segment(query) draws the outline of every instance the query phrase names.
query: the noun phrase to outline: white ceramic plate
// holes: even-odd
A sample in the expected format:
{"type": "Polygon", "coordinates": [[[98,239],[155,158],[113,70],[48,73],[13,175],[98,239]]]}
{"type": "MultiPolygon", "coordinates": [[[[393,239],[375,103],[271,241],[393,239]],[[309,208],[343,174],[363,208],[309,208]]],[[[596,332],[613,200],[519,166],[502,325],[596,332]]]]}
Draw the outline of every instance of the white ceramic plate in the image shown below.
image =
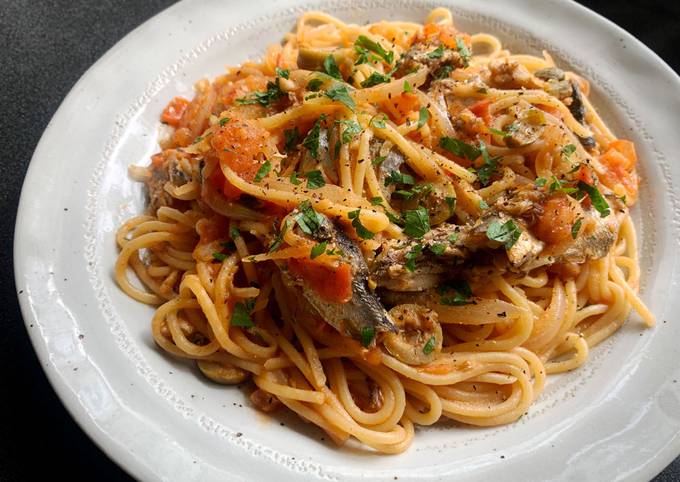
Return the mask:
{"type": "Polygon", "coordinates": [[[613,24],[574,3],[549,1],[441,1],[436,4],[397,0],[331,1],[306,5],[299,1],[249,2],[186,0],[161,13],[127,36],[97,62],[75,86],[53,118],[35,152],[22,192],[15,237],[15,269],[22,309],[33,344],[54,387],[74,418],[103,450],[134,476],[147,480],[329,479],[424,479],[447,478],[483,480],[507,477],[517,480],[561,479],[582,480],[649,479],[680,453],[680,326],[675,315],[680,311],[678,256],[680,245],[679,162],[680,79],[646,47],[613,24]],[[127,178],[127,166],[145,161],[157,150],[158,118],[165,103],[176,94],[190,95],[192,82],[262,53],[267,44],[278,41],[304,9],[323,9],[353,23],[386,19],[423,20],[431,7],[450,4],[461,30],[494,32],[513,51],[538,53],[545,47],[560,63],[584,74],[593,84],[593,102],[620,136],[633,139],[638,147],[642,179],[641,200],[635,214],[641,233],[644,298],[660,321],[656,329],[645,331],[635,316],[611,340],[594,350],[586,367],[554,379],[528,414],[515,424],[491,429],[467,428],[445,423],[429,429],[418,429],[412,448],[400,456],[373,456],[320,441],[322,433],[290,417],[267,418],[249,406],[243,392],[208,383],[189,366],[163,355],[154,345],[150,333],[151,309],[124,297],[111,278],[115,256],[114,231],[121,221],[144,210],[142,189],[127,178]]]}

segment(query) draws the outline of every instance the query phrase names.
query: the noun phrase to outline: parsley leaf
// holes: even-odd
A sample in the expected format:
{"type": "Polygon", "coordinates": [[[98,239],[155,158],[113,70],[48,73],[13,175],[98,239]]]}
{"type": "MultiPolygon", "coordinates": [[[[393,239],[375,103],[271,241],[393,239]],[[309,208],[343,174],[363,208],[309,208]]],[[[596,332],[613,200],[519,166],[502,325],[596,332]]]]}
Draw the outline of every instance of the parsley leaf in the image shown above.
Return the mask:
{"type": "Polygon", "coordinates": [[[238,238],[241,235],[239,230],[235,227],[231,227],[229,231],[230,233],[231,238],[234,239],[238,238]]]}
{"type": "Polygon", "coordinates": [[[579,189],[575,187],[571,187],[567,186],[569,181],[565,180],[560,180],[553,174],[551,178],[551,182],[549,185],[549,192],[551,193],[558,192],[562,192],[566,194],[572,194],[578,191],[579,189]]]}
{"type": "Polygon", "coordinates": [[[320,89],[321,85],[325,82],[322,79],[318,78],[314,78],[308,81],[306,89],[311,91],[316,92],[320,89]]]}
{"type": "Polygon", "coordinates": [[[416,243],[411,250],[405,254],[406,261],[405,266],[407,270],[412,272],[415,271],[415,262],[417,258],[422,252],[422,245],[416,243]]]}
{"type": "Polygon", "coordinates": [[[535,179],[534,184],[538,187],[542,187],[546,185],[547,181],[547,179],[542,177],[539,177],[535,179]]]}
{"type": "Polygon", "coordinates": [[[257,104],[267,107],[279,100],[284,94],[280,89],[277,81],[276,83],[272,82],[268,82],[265,91],[258,91],[247,97],[236,99],[237,103],[242,105],[257,104]]]}
{"type": "Polygon", "coordinates": [[[332,77],[339,80],[344,80],[340,72],[339,68],[333,55],[328,55],[323,62],[324,69],[327,74],[332,77]]]}
{"type": "Polygon", "coordinates": [[[301,230],[308,235],[313,235],[319,228],[322,221],[320,217],[311,205],[310,201],[306,200],[299,204],[297,213],[294,218],[301,230]]]}
{"type": "Polygon", "coordinates": [[[407,200],[408,200],[415,196],[420,196],[424,197],[428,195],[432,191],[433,187],[432,183],[423,183],[415,186],[409,190],[396,190],[395,194],[402,196],[407,200]]]}
{"type": "Polygon", "coordinates": [[[320,170],[313,170],[305,173],[305,177],[307,181],[307,188],[312,189],[317,189],[323,187],[326,183],[320,170]]]}
{"type": "Polygon", "coordinates": [[[475,146],[467,143],[461,140],[449,137],[441,137],[439,143],[440,147],[459,157],[463,157],[469,160],[476,160],[481,154],[481,150],[475,146]]]}
{"type": "Polygon", "coordinates": [[[490,177],[498,170],[498,161],[500,157],[491,158],[488,153],[485,143],[482,141],[480,141],[480,149],[484,162],[484,163],[477,171],[477,175],[478,179],[483,186],[489,185],[490,177]]]}
{"type": "Polygon", "coordinates": [[[377,156],[371,161],[373,166],[378,166],[381,164],[386,160],[386,156],[377,156]]]}
{"type": "Polygon", "coordinates": [[[374,327],[370,325],[365,325],[367,326],[362,327],[360,335],[362,347],[369,347],[372,342],[375,336],[375,331],[374,327]]]}
{"type": "Polygon", "coordinates": [[[516,242],[519,238],[522,232],[521,230],[513,220],[509,220],[504,223],[497,221],[492,222],[487,229],[486,235],[488,239],[504,244],[506,250],[510,249],[516,242]]]}
{"type": "Polygon", "coordinates": [[[313,247],[312,247],[310,255],[310,259],[314,259],[316,258],[325,252],[327,245],[327,241],[323,241],[323,242],[317,244],[313,247]]]}
{"type": "Polygon", "coordinates": [[[384,114],[381,116],[375,116],[371,119],[369,123],[370,125],[380,129],[385,129],[386,127],[385,116],[384,114]]]}
{"type": "Polygon", "coordinates": [[[394,52],[388,52],[378,43],[374,41],[363,35],[360,35],[355,42],[355,46],[363,48],[373,52],[383,59],[386,63],[392,65],[394,58],[394,52]]]}
{"type": "Polygon", "coordinates": [[[355,44],[354,49],[357,56],[354,65],[358,65],[369,62],[368,61],[369,51],[365,48],[362,47],[355,44]]]}
{"type": "Polygon", "coordinates": [[[320,136],[321,124],[322,121],[325,120],[325,115],[322,115],[314,124],[303,141],[303,146],[309,150],[310,154],[314,159],[318,159],[318,153],[320,136]]]}
{"type": "Polygon", "coordinates": [[[397,170],[392,170],[389,174],[385,179],[384,183],[386,187],[391,184],[404,184],[411,185],[415,184],[415,179],[411,175],[403,173],[397,170]]]}
{"type": "Polygon", "coordinates": [[[450,243],[455,243],[458,239],[458,233],[456,232],[454,232],[447,238],[450,243]]]}
{"type": "Polygon", "coordinates": [[[327,90],[324,94],[332,100],[340,102],[348,108],[354,112],[355,106],[354,100],[350,97],[346,86],[336,86],[327,90]]]}
{"type": "Polygon", "coordinates": [[[429,245],[429,250],[436,255],[440,256],[444,254],[446,247],[444,244],[440,243],[435,243],[430,246],[429,245]]]}
{"type": "Polygon", "coordinates": [[[582,218],[578,218],[574,223],[571,228],[571,235],[573,239],[576,239],[581,227],[582,223],[582,218]]]}
{"type": "Polygon", "coordinates": [[[427,57],[432,59],[436,58],[440,58],[442,57],[444,53],[444,49],[443,45],[441,45],[432,51],[427,54],[427,57]]]}
{"type": "Polygon", "coordinates": [[[299,180],[297,171],[293,171],[290,176],[290,182],[294,185],[300,185],[302,181],[299,180]]]}
{"type": "Polygon", "coordinates": [[[489,209],[489,204],[483,199],[482,198],[479,202],[479,208],[483,210],[488,209],[489,209]]]}
{"type": "Polygon", "coordinates": [[[563,156],[565,160],[569,160],[570,156],[576,151],[576,146],[573,144],[568,144],[561,148],[562,157],[563,156]]]}
{"type": "Polygon", "coordinates": [[[408,81],[404,81],[403,86],[403,92],[406,93],[411,93],[414,91],[408,81]]]}
{"type": "Polygon", "coordinates": [[[271,253],[277,250],[283,242],[283,238],[285,234],[290,227],[290,220],[286,219],[282,228],[279,231],[279,227],[274,223],[273,227],[274,229],[275,237],[272,243],[268,249],[268,253],[271,253]]]}
{"type": "Polygon", "coordinates": [[[218,252],[213,252],[212,255],[213,259],[217,260],[218,261],[224,261],[228,256],[227,254],[218,252]]]}
{"type": "Polygon", "coordinates": [[[336,124],[341,124],[345,126],[341,136],[341,140],[343,144],[349,143],[354,137],[362,131],[361,126],[356,121],[350,120],[336,120],[336,124]]]}
{"type": "Polygon", "coordinates": [[[384,201],[382,197],[374,197],[370,199],[370,203],[375,206],[378,205],[382,206],[384,201]]]}
{"type": "Polygon", "coordinates": [[[454,70],[452,66],[450,65],[444,65],[439,69],[435,75],[435,79],[443,79],[448,77],[450,73],[454,70]]]}
{"type": "Polygon", "coordinates": [[[456,37],[456,45],[457,49],[463,60],[465,68],[469,65],[469,62],[471,57],[471,53],[460,37],[456,37]]]}
{"type": "Polygon", "coordinates": [[[299,131],[296,125],[296,127],[284,131],[285,145],[285,151],[288,152],[292,151],[296,147],[298,143],[299,137],[299,131]]]}
{"type": "Polygon", "coordinates": [[[277,76],[285,79],[289,79],[289,77],[290,71],[287,69],[280,69],[279,67],[275,67],[275,72],[277,76]]]}
{"type": "Polygon", "coordinates": [[[440,305],[456,306],[469,304],[473,303],[471,289],[468,283],[464,280],[458,281],[450,281],[438,287],[437,291],[440,296],[440,305]],[[453,291],[453,295],[449,294],[453,291]]]}
{"type": "Polygon", "coordinates": [[[384,74],[377,72],[372,72],[368,78],[361,82],[360,86],[364,88],[371,87],[377,85],[381,83],[387,83],[391,81],[391,76],[388,74],[384,74]]]}
{"type": "Polygon", "coordinates": [[[267,174],[271,171],[272,166],[270,161],[266,160],[260,167],[257,172],[253,180],[255,183],[262,181],[267,174]]]}
{"type": "Polygon", "coordinates": [[[234,308],[230,324],[234,326],[250,328],[255,326],[250,317],[250,311],[244,302],[239,302],[234,305],[234,308]]]}
{"type": "Polygon", "coordinates": [[[434,335],[427,341],[422,350],[425,355],[429,355],[433,352],[436,345],[436,339],[434,335]]]}
{"type": "Polygon", "coordinates": [[[424,106],[420,108],[419,113],[419,117],[417,125],[417,129],[419,129],[423,127],[428,121],[430,117],[429,111],[424,106]]]}
{"type": "Polygon", "coordinates": [[[231,119],[228,117],[226,117],[219,120],[219,125],[222,126],[223,126],[228,123],[231,119]]]}
{"type": "Polygon", "coordinates": [[[360,216],[361,210],[357,209],[348,213],[348,217],[352,220],[352,225],[355,229],[358,236],[364,239],[371,239],[374,237],[374,233],[370,231],[361,223],[360,216]]]}
{"type": "Polygon", "coordinates": [[[610,210],[609,205],[605,199],[596,187],[590,185],[582,181],[579,181],[577,186],[580,191],[586,193],[589,197],[594,208],[599,212],[601,217],[605,217],[610,214],[610,210]]]}
{"type": "Polygon", "coordinates": [[[456,206],[457,198],[455,197],[446,196],[445,198],[445,202],[446,202],[449,208],[449,212],[452,216],[454,214],[456,206]]]}
{"type": "Polygon", "coordinates": [[[426,208],[420,205],[417,209],[405,211],[403,214],[404,222],[404,233],[412,237],[421,238],[430,230],[429,218],[429,214],[426,208]]]}

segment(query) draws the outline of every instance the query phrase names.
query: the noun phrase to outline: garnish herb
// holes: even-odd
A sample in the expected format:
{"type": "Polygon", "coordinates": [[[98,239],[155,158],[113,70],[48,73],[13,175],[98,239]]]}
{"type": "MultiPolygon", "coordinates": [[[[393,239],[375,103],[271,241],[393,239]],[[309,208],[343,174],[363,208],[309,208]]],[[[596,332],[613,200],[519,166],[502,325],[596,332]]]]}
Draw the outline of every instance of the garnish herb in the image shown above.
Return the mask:
{"type": "Polygon", "coordinates": [[[405,211],[403,214],[404,224],[404,233],[415,238],[422,238],[430,229],[429,218],[429,214],[426,208],[420,205],[417,209],[405,211]]]}
{"type": "Polygon", "coordinates": [[[461,38],[457,37],[456,40],[456,45],[457,49],[463,60],[465,66],[466,68],[469,64],[470,58],[471,58],[471,54],[469,50],[461,38]]]}
{"type": "Polygon", "coordinates": [[[314,259],[316,258],[325,252],[327,245],[327,241],[323,241],[323,242],[317,244],[313,247],[312,247],[310,255],[310,259],[314,259]]]}
{"type": "Polygon", "coordinates": [[[385,121],[387,117],[383,114],[382,116],[375,116],[371,119],[369,123],[374,127],[381,129],[385,129],[386,125],[385,121]]]}
{"type": "Polygon", "coordinates": [[[446,247],[444,244],[439,243],[435,243],[430,246],[429,245],[429,250],[436,255],[440,256],[444,254],[446,247]]]}
{"type": "Polygon", "coordinates": [[[404,81],[403,86],[403,92],[406,93],[410,93],[414,91],[408,81],[404,81]]]}
{"type": "Polygon", "coordinates": [[[445,201],[448,205],[450,214],[453,215],[455,211],[457,199],[456,197],[451,197],[447,196],[446,198],[445,196],[445,201]]]}
{"type": "Polygon", "coordinates": [[[453,67],[450,65],[443,65],[437,72],[434,78],[439,80],[442,79],[449,77],[449,74],[453,71],[453,67]]]}
{"type": "Polygon", "coordinates": [[[562,147],[561,151],[562,155],[565,160],[569,160],[570,156],[576,151],[576,146],[573,144],[568,144],[563,147],[562,147]]]}
{"type": "Polygon", "coordinates": [[[421,107],[419,111],[419,117],[417,125],[417,129],[419,129],[423,127],[428,121],[430,117],[429,111],[428,111],[426,107],[421,107]]]}
{"type": "Polygon", "coordinates": [[[581,227],[582,223],[582,218],[578,218],[574,223],[571,228],[571,235],[573,239],[576,239],[581,227]]]}
{"type": "Polygon", "coordinates": [[[272,166],[270,161],[266,160],[260,167],[257,172],[253,180],[255,182],[260,182],[271,171],[272,166]]]}
{"type": "Polygon", "coordinates": [[[317,189],[322,187],[326,184],[322,174],[320,170],[313,170],[305,173],[305,177],[307,181],[307,188],[312,189],[317,189]]]}
{"type": "Polygon", "coordinates": [[[321,223],[321,219],[311,205],[310,201],[307,200],[299,204],[298,209],[299,211],[294,218],[301,230],[308,235],[313,235],[319,228],[321,223]]]}
{"type": "Polygon", "coordinates": [[[567,194],[572,194],[578,191],[578,188],[568,186],[568,180],[559,180],[555,175],[551,175],[551,182],[548,187],[549,187],[549,193],[560,192],[567,194]]]}
{"type": "Polygon", "coordinates": [[[230,324],[234,326],[250,328],[255,326],[250,317],[250,310],[253,308],[249,308],[244,302],[239,302],[234,305],[234,308],[230,324]]]}
{"type": "Polygon", "coordinates": [[[438,287],[437,291],[440,296],[440,305],[456,306],[469,304],[473,303],[472,296],[472,291],[467,281],[463,280],[457,281],[450,281],[438,287]]]}
{"type": "Polygon", "coordinates": [[[386,156],[377,156],[373,159],[372,160],[372,165],[374,166],[378,166],[384,162],[386,158],[386,156]]]}
{"type": "Polygon", "coordinates": [[[479,202],[479,208],[483,210],[489,209],[489,206],[487,202],[483,199],[482,198],[479,202]]]}
{"type": "Polygon", "coordinates": [[[277,81],[276,83],[272,82],[268,82],[265,91],[261,91],[255,92],[251,95],[243,98],[236,99],[237,103],[242,105],[257,104],[267,107],[279,100],[284,94],[280,89],[277,81]]]}
{"type": "Polygon", "coordinates": [[[345,126],[341,136],[341,140],[343,144],[349,143],[354,137],[362,131],[361,127],[356,121],[350,120],[337,120],[334,122],[345,126]]]}
{"type": "Polygon", "coordinates": [[[429,58],[440,58],[442,57],[444,53],[444,49],[443,45],[440,45],[434,50],[428,53],[427,56],[429,58]]]}
{"type": "Polygon", "coordinates": [[[392,65],[394,58],[394,52],[388,52],[378,43],[374,41],[363,35],[360,35],[355,42],[355,46],[363,48],[375,53],[384,60],[387,64],[392,65]]]}
{"type": "Polygon", "coordinates": [[[371,87],[377,85],[381,83],[387,83],[391,81],[391,76],[388,74],[384,74],[377,72],[372,72],[368,78],[361,82],[360,86],[364,88],[371,87]]]}
{"type": "Polygon", "coordinates": [[[344,80],[340,72],[339,68],[333,55],[328,55],[323,62],[324,69],[327,74],[332,77],[339,80],[344,80]]]}
{"type": "Polygon", "coordinates": [[[481,154],[480,149],[473,145],[467,143],[461,140],[449,137],[441,137],[439,143],[440,147],[459,157],[463,157],[469,160],[476,160],[481,154]]]}
{"type": "Polygon", "coordinates": [[[594,208],[599,212],[601,217],[607,217],[610,213],[610,209],[609,205],[605,199],[597,188],[586,183],[582,181],[579,181],[577,186],[580,191],[586,193],[589,197],[594,208]]]}
{"type": "Polygon", "coordinates": [[[290,182],[294,185],[300,185],[302,181],[299,180],[297,171],[293,171],[290,176],[290,182]]]}
{"type": "Polygon", "coordinates": [[[354,112],[355,106],[354,100],[350,97],[346,86],[336,86],[327,90],[324,94],[332,100],[337,101],[341,103],[354,112]]]}
{"type": "Polygon", "coordinates": [[[213,259],[217,260],[218,261],[224,261],[228,256],[227,254],[218,252],[213,252],[212,255],[213,259]]]}
{"type": "Polygon", "coordinates": [[[519,238],[522,232],[521,230],[513,220],[509,220],[504,223],[497,221],[492,222],[489,226],[486,233],[488,239],[504,244],[506,250],[510,249],[516,242],[519,238]]]}
{"type": "Polygon", "coordinates": [[[451,233],[453,234],[449,235],[448,240],[449,242],[454,243],[458,240],[458,233],[451,233]]]}
{"type": "Polygon", "coordinates": [[[405,257],[406,261],[405,266],[407,270],[412,272],[415,271],[415,262],[417,258],[422,252],[422,245],[416,243],[413,248],[406,253],[405,257]]]}
{"type": "Polygon", "coordinates": [[[430,183],[426,183],[422,184],[416,185],[409,190],[396,190],[395,193],[403,197],[408,200],[415,196],[420,196],[424,197],[428,195],[432,190],[434,186],[430,183]]]}
{"type": "Polygon", "coordinates": [[[538,187],[542,187],[546,185],[547,181],[547,179],[542,177],[539,177],[535,179],[534,184],[538,187]]]}
{"type": "Polygon", "coordinates": [[[320,88],[324,81],[322,79],[316,78],[312,78],[307,84],[307,89],[314,92],[317,92],[320,88]]]}
{"type": "Polygon", "coordinates": [[[367,325],[362,327],[360,336],[361,340],[362,347],[369,347],[375,336],[375,330],[371,325],[367,325]]]}
{"type": "Polygon", "coordinates": [[[268,249],[268,253],[271,253],[277,250],[283,241],[283,238],[285,234],[290,227],[290,220],[287,218],[283,225],[283,226],[280,230],[276,223],[273,224],[273,228],[274,230],[275,236],[274,240],[268,249]]]}
{"type": "Polygon", "coordinates": [[[370,231],[361,223],[360,216],[361,210],[357,209],[348,213],[348,217],[352,220],[352,225],[355,229],[358,236],[364,239],[371,239],[374,237],[374,233],[370,231]]]}
{"type": "Polygon", "coordinates": [[[397,170],[392,170],[389,174],[384,180],[385,186],[392,184],[400,184],[415,185],[415,179],[411,175],[403,173],[397,170]]]}
{"type": "Polygon", "coordinates": [[[423,348],[423,352],[426,356],[433,352],[436,344],[436,339],[434,335],[427,341],[423,348]]]}
{"type": "Polygon", "coordinates": [[[481,140],[479,149],[482,155],[484,163],[477,171],[477,175],[478,179],[483,186],[489,185],[490,177],[498,170],[498,161],[501,157],[497,157],[491,158],[488,153],[485,143],[481,140]]]}
{"type": "Polygon", "coordinates": [[[320,136],[321,122],[325,119],[325,115],[322,115],[314,124],[303,141],[303,146],[309,150],[310,154],[314,159],[318,159],[319,140],[320,136]]]}
{"type": "Polygon", "coordinates": [[[228,123],[231,119],[228,117],[226,117],[219,120],[219,125],[222,126],[223,126],[228,123]]]}
{"type": "Polygon", "coordinates": [[[384,201],[382,197],[374,197],[370,199],[370,203],[375,206],[379,205],[382,206],[384,201]]]}
{"type": "Polygon", "coordinates": [[[285,151],[288,152],[292,151],[297,145],[299,140],[299,131],[296,125],[296,127],[284,131],[285,145],[285,151]]]}
{"type": "Polygon", "coordinates": [[[230,235],[232,239],[236,239],[237,238],[241,235],[239,230],[235,227],[231,227],[230,230],[230,235]]]}
{"type": "Polygon", "coordinates": [[[280,69],[279,67],[275,67],[275,72],[277,76],[285,79],[289,79],[289,73],[290,73],[288,69],[280,69]]]}

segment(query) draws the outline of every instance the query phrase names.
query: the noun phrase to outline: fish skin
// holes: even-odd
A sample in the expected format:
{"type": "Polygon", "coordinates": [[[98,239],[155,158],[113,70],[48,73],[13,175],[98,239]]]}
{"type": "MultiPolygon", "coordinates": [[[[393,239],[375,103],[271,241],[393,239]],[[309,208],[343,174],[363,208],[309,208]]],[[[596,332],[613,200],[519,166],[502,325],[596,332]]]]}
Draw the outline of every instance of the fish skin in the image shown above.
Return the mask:
{"type": "Polygon", "coordinates": [[[368,266],[357,244],[338,228],[324,215],[317,213],[321,220],[320,227],[313,237],[318,241],[333,241],[342,252],[341,259],[352,267],[353,274],[351,299],[345,303],[334,303],[321,299],[314,289],[302,280],[293,278],[288,272],[282,271],[283,278],[286,283],[300,289],[307,302],[314,308],[325,321],[342,333],[359,339],[366,328],[372,328],[375,333],[388,331],[397,333],[397,327],[377,297],[370,289],[368,285],[368,266]]]}

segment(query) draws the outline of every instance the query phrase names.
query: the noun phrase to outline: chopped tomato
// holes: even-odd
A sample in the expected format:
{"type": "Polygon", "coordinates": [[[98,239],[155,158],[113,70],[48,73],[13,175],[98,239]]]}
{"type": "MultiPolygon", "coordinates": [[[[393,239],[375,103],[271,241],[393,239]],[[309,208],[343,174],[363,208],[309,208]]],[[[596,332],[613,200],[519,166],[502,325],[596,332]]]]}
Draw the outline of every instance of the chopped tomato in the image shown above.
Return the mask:
{"type": "Polygon", "coordinates": [[[388,113],[391,120],[398,124],[403,123],[411,112],[415,111],[419,108],[420,104],[418,97],[412,93],[403,93],[398,96],[395,96],[383,103],[384,110],[388,113]]]}
{"type": "Polygon", "coordinates": [[[637,197],[639,180],[635,168],[637,157],[634,144],[630,141],[620,139],[611,142],[607,151],[600,156],[600,161],[607,171],[602,177],[602,181],[609,187],[613,189],[618,185],[623,187],[627,195],[633,202],[637,197]]]}
{"type": "Polygon", "coordinates": [[[351,266],[347,263],[342,262],[335,266],[330,266],[317,260],[305,259],[291,259],[288,265],[291,272],[301,277],[320,297],[326,301],[334,303],[346,303],[352,298],[352,280],[353,278],[351,266]]]}
{"type": "Polygon", "coordinates": [[[172,99],[165,108],[161,116],[161,121],[174,127],[178,126],[184,112],[189,105],[190,101],[185,98],[177,96],[172,99]]]}
{"type": "MultiPolygon", "coordinates": [[[[210,143],[221,163],[224,163],[242,178],[251,182],[261,165],[257,160],[258,155],[262,153],[263,147],[266,143],[270,134],[254,120],[234,120],[216,128],[210,138],[210,143]]],[[[224,179],[224,195],[231,200],[237,198],[240,192],[231,186],[227,187],[228,182],[224,179]]],[[[212,182],[220,181],[219,177],[212,182]]]]}
{"type": "Polygon", "coordinates": [[[490,117],[489,110],[490,100],[485,99],[476,102],[469,106],[469,110],[473,112],[476,116],[482,119],[487,126],[491,120],[490,117]]]}
{"type": "Polygon", "coordinates": [[[534,234],[541,240],[549,244],[557,244],[571,236],[571,230],[573,225],[576,220],[578,213],[576,209],[564,194],[558,194],[549,197],[542,205],[542,212],[539,216],[533,228],[534,234]]]}
{"type": "Polygon", "coordinates": [[[240,196],[241,192],[240,190],[227,181],[223,173],[218,165],[209,178],[209,181],[214,188],[219,192],[223,194],[225,198],[232,200],[236,199],[240,196]]]}
{"type": "Polygon", "coordinates": [[[425,40],[431,43],[437,39],[448,48],[453,50],[457,49],[457,43],[456,38],[460,38],[467,47],[471,49],[471,37],[467,34],[458,32],[452,25],[448,25],[429,23],[424,25],[423,32],[423,36],[425,40]]]}
{"type": "Polygon", "coordinates": [[[165,162],[165,155],[161,152],[155,154],[151,156],[151,163],[153,167],[158,168],[165,162]]]}

